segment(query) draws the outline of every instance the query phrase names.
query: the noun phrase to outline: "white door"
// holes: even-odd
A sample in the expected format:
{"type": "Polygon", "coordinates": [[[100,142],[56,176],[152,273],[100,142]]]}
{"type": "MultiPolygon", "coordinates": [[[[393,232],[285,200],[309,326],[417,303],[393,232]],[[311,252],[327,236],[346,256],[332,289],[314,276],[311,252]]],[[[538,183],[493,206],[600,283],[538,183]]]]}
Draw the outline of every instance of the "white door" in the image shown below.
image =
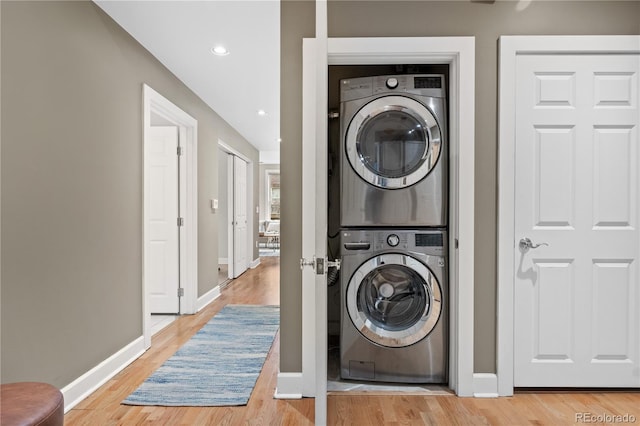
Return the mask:
{"type": "Polygon", "coordinates": [[[515,199],[514,385],[524,387],[640,387],[640,278],[638,266],[640,250],[639,165],[640,161],[639,132],[640,116],[638,107],[640,62],[638,54],[621,55],[617,54],[528,54],[516,58],[515,199]],[[520,241],[527,238],[540,248],[519,248],[520,241]]]}
{"type": "Polygon", "coordinates": [[[234,232],[233,245],[234,279],[246,271],[248,263],[247,256],[248,247],[247,246],[247,163],[239,157],[234,156],[233,167],[234,179],[233,204],[234,202],[233,225],[234,232]]]}
{"type": "Polygon", "coordinates": [[[179,234],[178,219],[179,215],[178,190],[179,186],[178,173],[178,127],[150,127],[149,164],[149,239],[148,243],[150,268],[149,291],[150,313],[179,313],[179,300],[178,291],[180,283],[179,274],[179,234]]]}

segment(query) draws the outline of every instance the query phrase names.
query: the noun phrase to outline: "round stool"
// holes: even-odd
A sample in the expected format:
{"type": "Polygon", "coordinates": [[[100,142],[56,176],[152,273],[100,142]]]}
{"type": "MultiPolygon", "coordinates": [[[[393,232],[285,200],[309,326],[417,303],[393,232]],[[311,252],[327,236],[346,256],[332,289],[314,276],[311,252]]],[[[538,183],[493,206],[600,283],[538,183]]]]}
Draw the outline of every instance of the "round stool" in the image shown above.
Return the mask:
{"type": "Polygon", "coordinates": [[[29,425],[46,426],[62,426],[64,422],[64,401],[62,393],[55,387],[45,383],[28,382],[0,384],[0,399],[1,403],[0,422],[1,426],[25,426],[29,425]]]}

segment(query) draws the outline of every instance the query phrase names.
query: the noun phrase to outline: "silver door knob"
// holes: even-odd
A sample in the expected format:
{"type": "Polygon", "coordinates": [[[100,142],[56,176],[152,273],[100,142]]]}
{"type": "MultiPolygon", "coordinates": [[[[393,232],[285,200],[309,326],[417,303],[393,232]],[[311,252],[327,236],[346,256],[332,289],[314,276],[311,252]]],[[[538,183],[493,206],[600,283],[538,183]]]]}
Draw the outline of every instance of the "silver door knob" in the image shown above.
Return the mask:
{"type": "Polygon", "coordinates": [[[522,238],[519,242],[519,246],[521,251],[525,252],[529,250],[530,249],[535,249],[541,246],[549,246],[549,244],[547,243],[543,243],[535,244],[528,238],[522,238]]]}
{"type": "Polygon", "coordinates": [[[316,257],[314,256],[313,255],[312,259],[308,260],[304,258],[301,258],[300,261],[300,268],[301,270],[305,267],[303,266],[311,266],[315,268],[316,264],[316,257]]]}

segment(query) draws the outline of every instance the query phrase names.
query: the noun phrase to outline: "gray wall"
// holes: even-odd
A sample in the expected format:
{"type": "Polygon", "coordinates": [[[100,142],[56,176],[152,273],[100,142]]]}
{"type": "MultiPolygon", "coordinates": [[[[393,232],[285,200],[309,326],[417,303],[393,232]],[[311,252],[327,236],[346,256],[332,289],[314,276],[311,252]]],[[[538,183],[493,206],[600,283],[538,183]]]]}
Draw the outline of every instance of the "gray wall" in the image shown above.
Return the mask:
{"type": "MultiPolygon", "coordinates": [[[[475,187],[476,207],[475,222],[476,236],[475,259],[475,333],[474,368],[476,372],[495,372],[496,261],[497,121],[497,42],[500,35],[520,35],[640,34],[640,1],[534,1],[524,11],[517,11],[517,1],[482,2],[448,1],[330,1],[328,5],[328,37],[476,36],[476,166],[475,187]]],[[[283,246],[281,262],[282,293],[289,292],[286,302],[300,305],[300,271],[297,265],[300,249],[301,224],[299,220],[288,220],[301,214],[300,162],[301,158],[301,37],[314,37],[314,2],[287,2],[282,2],[281,79],[281,118],[281,132],[283,136],[282,164],[284,204],[288,207],[282,223],[283,246]]],[[[300,371],[300,309],[283,308],[281,354],[281,371],[300,371]]]]}
{"type": "MultiPolygon", "coordinates": [[[[217,285],[218,224],[207,200],[218,195],[217,146],[219,137],[252,160],[257,185],[258,152],[92,2],[21,2],[1,1],[2,100],[1,229],[2,260],[1,349],[3,382],[37,380],[63,387],[142,334],[142,118],[142,86],[145,82],[198,120],[198,187],[199,253],[198,292],[200,296],[217,285]]],[[[254,223],[257,239],[257,214],[254,223]]]]}
{"type": "Polygon", "coordinates": [[[301,162],[302,148],[301,144],[302,124],[302,38],[315,37],[315,1],[281,1],[281,45],[280,106],[281,110],[280,131],[282,141],[280,145],[281,187],[281,222],[280,293],[281,315],[280,344],[280,372],[300,372],[302,368],[302,359],[301,342],[302,338],[301,317],[301,302],[302,292],[299,262],[301,251],[301,223],[302,171],[301,162]]]}

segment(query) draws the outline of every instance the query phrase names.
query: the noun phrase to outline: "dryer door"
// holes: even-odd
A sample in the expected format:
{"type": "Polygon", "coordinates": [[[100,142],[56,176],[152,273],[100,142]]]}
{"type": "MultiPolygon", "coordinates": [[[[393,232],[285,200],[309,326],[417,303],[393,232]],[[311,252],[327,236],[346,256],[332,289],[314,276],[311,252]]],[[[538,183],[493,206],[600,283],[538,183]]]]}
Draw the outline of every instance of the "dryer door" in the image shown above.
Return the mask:
{"type": "Polygon", "coordinates": [[[348,127],[345,138],[346,155],[352,167],[360,177],[371,184],[381,188],[395,189],[408,187],[418,182],[428,175],[437,163],[441,150],[441,132],[435,117],[427,107],[413,99],[403,96],[387,96],[376,99],[362,107],[354,116],[348,127]]]}
{"type": "Polygon", "coordinates": [[[368,260],[357,269],[350,279],[346,292],[347,309],[352,322],[362,335],[374,343],[388,347],[402,347],[411,345],[425,338],[437,324],[442,308],[442,295],[440,286],[435,277],[423,263],[413,257],[402,254],[383,254],[368,260]]]}

